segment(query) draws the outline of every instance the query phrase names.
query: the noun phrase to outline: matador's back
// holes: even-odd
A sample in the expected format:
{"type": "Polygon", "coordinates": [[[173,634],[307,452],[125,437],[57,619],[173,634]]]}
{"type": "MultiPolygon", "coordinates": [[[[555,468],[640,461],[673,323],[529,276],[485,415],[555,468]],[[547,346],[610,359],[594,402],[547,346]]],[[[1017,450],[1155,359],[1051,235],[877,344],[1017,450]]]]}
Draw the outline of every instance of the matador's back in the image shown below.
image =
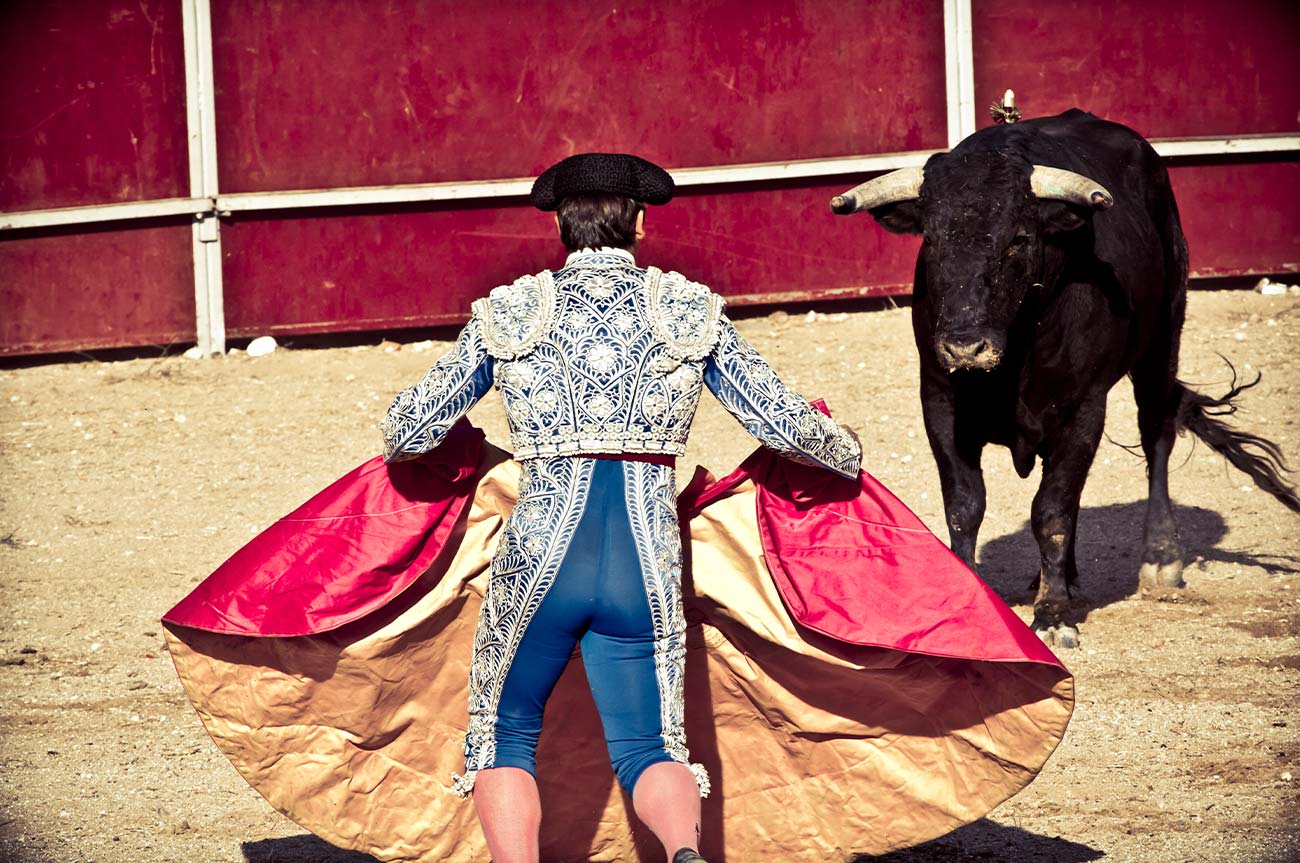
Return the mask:
{"type": "Polygon", "coordinates": [[[604,252],[582,256],[581,264],[522,278],[474,304],[474,317],[480,322],[487,352],[497,361],[496,380],[504,400],[517,459],[584,453],[660,453],[681,456],[704,383],[703,361],[718,343],[723,303],[716,293],[677,274],[639,268],[623,254],[604,252]]]}
{"type": "Polygon", "coordinates": [[[630,253],[615,248],[574,252],[561,270],[523,277],[477,301],[455,348],[435,364],[421,383],[398,394],[382,425],[389,459],[413,458],[437,446],[452,424],[493,385],[500,389],[505,404],[515,458],[523,460],[567,455],[632,453],[682,456],[702,388],[706,385],[751,434],[783,455],[852,477],[857,475],[862,450],[837,424],[787,387],[726,318],[721,297],[676,273],[638,267],[630,253]]]}

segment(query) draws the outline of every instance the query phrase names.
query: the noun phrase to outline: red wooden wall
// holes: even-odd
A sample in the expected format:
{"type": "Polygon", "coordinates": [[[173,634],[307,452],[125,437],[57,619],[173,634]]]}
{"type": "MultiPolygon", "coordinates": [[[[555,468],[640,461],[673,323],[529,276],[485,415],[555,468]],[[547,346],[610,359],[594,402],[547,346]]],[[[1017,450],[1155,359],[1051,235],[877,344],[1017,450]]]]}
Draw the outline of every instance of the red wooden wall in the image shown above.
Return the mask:
{"type": "MultiPolygon", "coordinates": [[[[1296,0],[1052,0],[1048,2],[974,0],[973,37],[976,103],[981,127],[992,123],[984,107],[1000,101],[1004,89],[1013,88],[1024,117],[1051,115],[1075,106],[1129,126],[1149,138],[1291,134],[1300,130],[1300,7],[1296,0]]],[[[1228,160],[1210,157],[1175,163],[1171,180],[1179,203],[1194,276],[1223,276],[1300,271],[1300,162],[1294,152],[1288,160],[1228,160]]]]}
{"type": "MultiPolygon", "coordinates": [[[[575,151],[633,151],[668,167],[740,163],[943,147],[945,139],[942,3],[889,0],[864,7],[839,0],[590,3],[549,0],[518,14],[521,3],[395,2],[381,6],[233,0],[214,8],[221,189],[229,192],[530,176],[575,151]]],[[[228,326],[232,334],[428,324],[462,320],[471,299],[525,271],[557,266],[562,257],[551,219],[518,200],[363,214],[302,212],[268,219],[236,219],[225,232],[228,326]]],[[[843,182],[718,188],[684,195],[652,214],[642,256],[753,301],[853,287],[897,288],[910,268],[908,243],[847,242],[826,207],[843,182]]]]}
{"type": "MultiPolygon", "coordinates": [[[[0,92],[0,211],[16,211],[187,196],[188,188],[184,66],[180,5],[172,0],[8,0],[0,5],[0,55],[4,60],[0,92]]],[[[0,353],[27,353],[194,340],[195,324],[190,229],[185,219],[21,231],[0,237],[0,353]]]]}
{"type": "MultiPolygon", "coordinates": [[[[212,4],[220,190],[227,193],[529,176],[572,152],[601,149],[636,152],[671,168],[940,148],[947,143],[942,0],[695,0],[539,0],[387,0],[223,0],[212,4]]],[[[975,0],[973,39],[978,116],[1010,86],[1027,117],[1081,106],[1156,137],[1295,132],[1300,123],[1300,17],[1283,0],[975,0]]],[[[176,0],[30,0],[0,4],[0,45],[7,59],[0,99],[0,209],[8,211],[181,196],[188,192],[180,5],[176,0]]],[[[221,236],[227,330],[232,336],[413,326],[461,320],[470,299],[519,274],[559,263],[551,221],[518,198],[455,203],[241,213],[223,221],[221,236]]],[[[642,257],[709,283],[741,304],[907,290],[917,240],[887,234],[868,219],[841,220],[828,214],[827,199],[861,178],[836,177],[685,189],[678,199],[651,212],[642,257]]],[[[183,219],[15,232],[0,238],[0,354],[192,340],[194,324],[189,223],[183,219]]],[[[1300,161],[1275,156],[1178,162],[1173,171],[1197,275],[1300,271],[1300,161]]]]}
{"type": "MultiPolygon", "coordinates": [[[[1006,87],[1018,90],[1017,104],[1027,116],[1054,114],[1075,106],[1126,124],[1150,138],[1295,132],[1300,124],[1300,56],[1295,49],[1300,30],[1300,6],[1291,0],[1053,0],[1049,2],[1017,2],[1013,0],[974,0],[975,105],[982,107],[999,101],[1006,87]]],[[[983,109],[978,113],[982,126],[992,123],[983,109]]]]}

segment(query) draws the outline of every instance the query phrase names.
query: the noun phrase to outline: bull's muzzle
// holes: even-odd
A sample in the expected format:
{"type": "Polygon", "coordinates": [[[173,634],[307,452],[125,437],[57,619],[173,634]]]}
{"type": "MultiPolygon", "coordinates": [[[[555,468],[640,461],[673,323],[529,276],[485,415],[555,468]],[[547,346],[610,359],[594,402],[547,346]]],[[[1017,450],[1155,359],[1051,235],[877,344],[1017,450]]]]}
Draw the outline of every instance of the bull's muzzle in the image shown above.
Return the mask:
{"type": "Polygon", "coordinates": [[[997,366],[1002,356],[1003,348],[1000,341],[991,336],[973,337],[958,336],[938,338],[936,346],[939,361],[948,371],[969,370],[991,370],[997,366]]]}

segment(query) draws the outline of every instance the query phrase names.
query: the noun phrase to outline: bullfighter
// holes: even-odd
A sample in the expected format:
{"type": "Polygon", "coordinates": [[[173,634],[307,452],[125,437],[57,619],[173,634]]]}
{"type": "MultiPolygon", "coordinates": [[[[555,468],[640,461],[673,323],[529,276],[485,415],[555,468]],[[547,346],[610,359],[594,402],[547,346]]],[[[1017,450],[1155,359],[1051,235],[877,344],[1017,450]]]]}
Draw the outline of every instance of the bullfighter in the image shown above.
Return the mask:
{"type": "Polygon", "coordinates": [[[454,791],[472,794],[488,846],[496,863],[536,862],[541,811],[535,760],[545,703],[578,644],[618,781],[631,796],[636,814],[655,834],[674,863],[699,862],[700,797],[710,791],[706,767],[690,759],[682,720],[686,625],[681,596],[682,549],[676,504],[675,458],[681,455],[704,386],[760,441],[788,458],[855,479],[862,452],[856,437],[788,388],[728,320],[721,296],[682,275],[638,264],[633,253],[644,234],[645,204],[665,205],[674,193],[674,181],[664,169],[634,155],[591,153],[571,156],[542,173],[531,190],[532,203],[552,212],[568,256],[560,270],[527,275],[479,300],[453,348],[415,385],[399,394],[382,422],[387,460],[416,458],[438,446],[458,420],[495,384],[504,399],[515,458],[523,464],[519,498],[492,563],[488,591],[479,615],[470,671],[465,773],[455,777],[454,791]]]}

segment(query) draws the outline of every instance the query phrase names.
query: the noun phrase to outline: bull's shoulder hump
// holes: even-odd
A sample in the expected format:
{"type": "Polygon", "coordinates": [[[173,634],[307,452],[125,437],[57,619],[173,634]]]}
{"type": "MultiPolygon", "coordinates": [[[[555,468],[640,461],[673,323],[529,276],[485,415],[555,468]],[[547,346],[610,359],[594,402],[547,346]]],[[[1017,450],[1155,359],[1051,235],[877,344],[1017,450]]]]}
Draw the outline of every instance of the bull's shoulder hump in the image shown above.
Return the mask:
{"type": "Polygon", "coordinates": [[[1103,142],[1118,142],[1145,141],[1140,134],[1128,127],[1077,108],[1073,108],[1056,116],[1040,118],[1028,121],[1044,133],[1056,138],[1068,138],[1078,136],[1082,145],[1094,141],[1103,142]]]}
{"type": "Polygon", "coordinates": [[[496,359],[507,360],[523,356],[532,350],[553,324],[556,304],[556,294],[552,274],[545,270],[538,274],[522,276],[510,284],[493,288],[487,297],[475,301],[472,306],[472,314],[481,327],[487,352],[496,359]]]}
{"type": "Polygon", "coordinates": [[[723,298],[704,285],[690,280],[676,271],[665,272],[650,266],[647,270],[648,307],[650,322],[655,335],[667,348],[670,354],[681,360],[699,360],[711,353],[718,341],[721,321],[725,305],[723,298]]]}
{"type": "Polygon", "coordinates": [[[1098,116],[1080,108],[1074,107],[1067,110],[1056,116],[1058,119],[1067,120],[1081,120],[1085,119],[1100,120],[1098,116]]]}

